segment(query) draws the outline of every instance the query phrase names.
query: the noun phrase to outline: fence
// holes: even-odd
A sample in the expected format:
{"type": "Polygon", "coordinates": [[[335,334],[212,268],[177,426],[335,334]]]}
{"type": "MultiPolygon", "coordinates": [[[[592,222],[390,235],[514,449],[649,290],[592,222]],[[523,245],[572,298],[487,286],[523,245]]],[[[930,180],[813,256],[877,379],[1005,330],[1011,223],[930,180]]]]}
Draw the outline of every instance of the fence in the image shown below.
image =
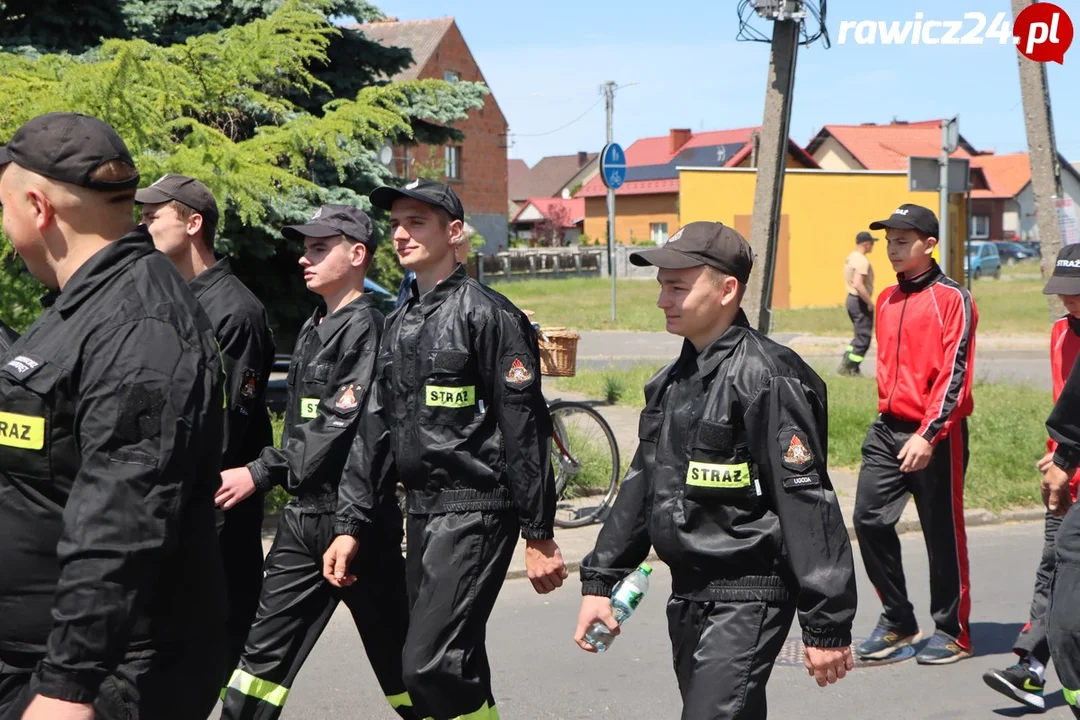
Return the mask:
{"type": "MultiPolygon", "coordinates": [[[[574,277],[609,277],[607,247],[520,248],[491,254],[478,253],[477,258],[481,282],[489,283],[531,279],[574,277]]],[[[628,259],[630,253],[642,248],[615,246],[615,277],[649,279],[656,277],[655,268],[633,266],[628,259]]]]}

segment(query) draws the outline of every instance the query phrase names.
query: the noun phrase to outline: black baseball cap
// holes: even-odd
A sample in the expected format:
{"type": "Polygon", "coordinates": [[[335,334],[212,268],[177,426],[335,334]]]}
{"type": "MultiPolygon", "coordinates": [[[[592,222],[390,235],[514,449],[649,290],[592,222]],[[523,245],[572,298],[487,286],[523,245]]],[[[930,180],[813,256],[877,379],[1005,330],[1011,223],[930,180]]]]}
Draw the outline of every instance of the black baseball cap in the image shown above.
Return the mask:
{"type": "Polygon", "coordinates": [[[868,232],[862,231],[857,234],[855,241],[856,244],[860,244],[864,242],[876,242],[880,239],[875,237],[868,232]]]}
{"type": "Polygon", "coordinates": [[[1043,290],[1043,294],[1050,295],[1080,295],[1080,244],[1068,244],[1061,248],[1057,257],[1051,276],[1043,290]]]}
{"type": "Polygon", "coordinates": [[[116,191],[137,188],[139,181],[137,171],[134,178],[118,182],[91,180],[91,174],[107,162],[117,160],[136,167],[126,145],[113,128],[100,119],[76,113],[55,112],[38,116],[28,121],[17,130],[5,146],[0,146],[0,165],[14,163],[27,170],[60,182],[100,191],[116,191]]]}
{"type": "Polygon", "coordinates": [[[402,197],[408,197],[446,210],[453,219],[464,221],[464,210],[460,199],[448,185],[424,179],[416,179],[401,188],[394,188],[387,186],[378,187],[370,193],[370,200],[374,206],[386,210],[390,210],[394,201],[402,197]]]}
{"type": "Polygon", "coordinates": [[[167,174],[149,186],[137,191],[135,197],[136,204],[156,204],[177,201],[193,209],[202,215],[206,224],[210,226],[216,226],[219,215],[217,204],[212,192],[201,182],[193,178],[177,174],[167,174]]]}
{"type": "Polygon", "coordinates": [[[307,224],[286,226],[282,228],[282,234],[290,240],[303,241],[304,237],[323,238],[344,235],[350,240],[363,243],[374,249],[376,243],[372,233],[372,223],[368,215],[360,209],[348,205],[326,204],[318,209],[307,224]]]}
{"type": "Polygon", "coordinates": [[[899,229],[915,229],[931,237],[938,238],[939,228],[937,216],[930,209],[910,203],[901,205],[888,219],[872,222],[869,226],[870,231],[888,228],[899,229]]]}
{"type": "Polygon", "coordinates": [[[664,246],[632,253],[629,258],[631,263],[637,266],[653,266],[665,269],[681,269],[706,265],[736,278],[744,284],[748,281],[753,265],[753,258],[750,246],[737,231],[718,222],[697,221],[687,224],[675,233],[664,246]]]}

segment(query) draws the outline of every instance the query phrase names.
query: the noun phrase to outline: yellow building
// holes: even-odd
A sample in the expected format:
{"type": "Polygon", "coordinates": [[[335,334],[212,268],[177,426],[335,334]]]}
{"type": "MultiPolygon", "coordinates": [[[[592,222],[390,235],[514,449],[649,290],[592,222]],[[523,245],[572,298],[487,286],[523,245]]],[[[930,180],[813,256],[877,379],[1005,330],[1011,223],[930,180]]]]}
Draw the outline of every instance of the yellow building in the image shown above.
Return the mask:
{"type": "MultiPolygon", "coordinates": [[[[844,260],[854,248],[854,237],[874,220],[886,218],[902,203],[915,203],[939,212],[937,192],[910,192],[906,172],[838,171],[788,168],[785,173],[781,213],[782,219],[775,269],[773,304],[774,309],[833,306],[844,303],[846,291],[843,275],[844,260]]],[[[723,222],[733,227],[749,239],[757,170],[734,168],[681,168],[679,184],[679,226],[702,220],[723,222]]],[[[963,253],[961,228],[966,228],[966,202],[963,195],[953,195],[950,210],[950,276],[963,279],[963,253]]],[[[882,242],[869,257],[875,274],[875,295],[896,281],[882,242]]],[[[884,231],[875,231],[874,236],[884,240],[884,231]]]]}

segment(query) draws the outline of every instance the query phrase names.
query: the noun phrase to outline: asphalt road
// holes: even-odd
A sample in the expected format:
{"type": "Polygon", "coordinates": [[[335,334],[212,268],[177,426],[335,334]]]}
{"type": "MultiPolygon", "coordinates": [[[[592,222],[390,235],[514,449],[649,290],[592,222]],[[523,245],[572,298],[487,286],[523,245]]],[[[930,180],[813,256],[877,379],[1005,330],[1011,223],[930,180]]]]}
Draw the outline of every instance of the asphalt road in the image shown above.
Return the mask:
{"type": "MultiPolygon", "coordinates": [[[[610,651],[599,657],[579,651],[570,640],[580,599],[578,578],[551,596],[537,596],[525,580],[507,582],[488,628],[495,691],[501,716],[509,720],[589,718],[631,720],[679,718],[680,702],[671,663],[664,608],[671,578],[665,567],[657,566],[649,594],[610,651]]],[[[1042,543],[1041,522],[971,529],[969,536],[973,590],[972,630],[977,656],[947,667],[920,667],[912,660],[880,667],[859,667],[840,684],[820,690],[800,665],[777,665],[769,687],[770,710],[777,718],[851,718],[900,719],[1021,717],[1023,709],[985,687],[980,676],[985,670],[1012,664],[1011,643],[1026,618],[1032,582],[1042,543]]],[[[288,720],[339,718],[395,718],[380,693],[347,612],[340,608],[296,681],[282,717],[288,720]]],[[[925,634],[933,630],[928,609],[927,563],[921,534],[903,535],[907,580],[925,634]]],[[[858,562],[860,607],[855,628],[856,638],[869,635],[881,607],[858,562]]],[[[1046,718],[1056,720],[1070,718],[1051,665],[1046,718]]],[[[789,641],[791,658],[798,656],[798,623],[789,641]]]]}

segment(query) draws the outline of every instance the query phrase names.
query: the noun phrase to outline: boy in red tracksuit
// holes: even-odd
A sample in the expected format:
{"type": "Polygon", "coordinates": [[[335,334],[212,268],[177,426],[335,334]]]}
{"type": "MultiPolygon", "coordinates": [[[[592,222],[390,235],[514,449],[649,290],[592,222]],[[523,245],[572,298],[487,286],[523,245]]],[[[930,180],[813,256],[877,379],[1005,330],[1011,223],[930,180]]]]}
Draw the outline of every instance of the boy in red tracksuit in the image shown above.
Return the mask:
{"type": "Polygon", "coordinates": [[[906,591],[899,539],[895,528],[910,494],[914,497],[928,552],[930,568],[931,612],[937,631],[915,658],[921,664],[948,664],[972,655],[969,633],[970,592],[966,536],[963,511],[963,489],[968,457],[968,432],[966,420],[974,408],[971,393],[977,310],[967,289],[944,274],[930,255],[937,244],[938,222],[932,210],[905,203],[887,219],[870,224],[870,230],[886,229],[887,252],[899,281],[878,296],[876,314],[878,417],[870,426],[864,445],[853,520],[866,570],[885,609],[871,637],[856,649],[863,659],[882,659],[921,640],[922,635],[906,591]]]}
{"type": "MultiPolygon", "coordinates": [[[[1046,515],[1043,553],[1037,572],[1030,610],[1030,618],[1016,639],[1013,649],[1020,661],[1008,668],[985,673],[982,678],[992,688],[1034,709],[1044,710],[1045,665],[1050,661],[1050,650],[1047,638],[1046,615],[1051,583],[1056,564],[1056,537],[1063,518],[1053,515],[1048,511],[1046,515]]],[[[1052,274],[1043,292],[1048,295],[1057,294],[1069,313],[1054,324],[1051,331],[1051,368],[1054,403],[1058,401],[1065,383],[1080,352],[1080,244],[1062,246],[1052,274]]],[[[1047,452],[1037,464],[1040,473],[1045,473],[1052,465],[1057,443],[1048,438],[1047,452]]],[[[1076,503],[1080,475],[1078,471],[1070,480],[1071,499],[1076,503]]]]}

